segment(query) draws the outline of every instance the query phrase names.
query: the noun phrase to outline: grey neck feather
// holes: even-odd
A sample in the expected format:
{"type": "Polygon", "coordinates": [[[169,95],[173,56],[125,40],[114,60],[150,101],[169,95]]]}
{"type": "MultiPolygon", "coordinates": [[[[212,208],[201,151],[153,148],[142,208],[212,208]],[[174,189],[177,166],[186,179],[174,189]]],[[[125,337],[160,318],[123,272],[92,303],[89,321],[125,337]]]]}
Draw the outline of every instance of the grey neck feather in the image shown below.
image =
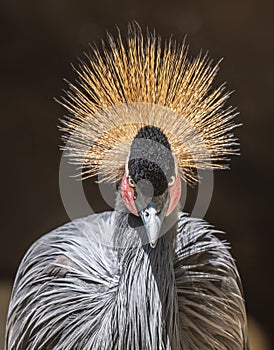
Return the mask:
{"type": "MultiPolygon", "coordinates": [[[[148,322],[148,327],[152,327],[151,332],[155,334],[151,338],[151,348],[158,348],[159,344],[165,344],[167,349],[172,348],[176,348],[175,344],[179,344],[181,338],[179,330],[179,316],[174,270],[174,239],[177,233],[177,224],[179,208],[176,208],[170,216],[165,219],[163,225],[164,229],[170,227],[167,232],[161,235],[155,248],[152,248],[148,243],[145,230],[141,222],[141,219],[128,212],[124,205],[123,201],[119,195],[116,202],[116,223],[115,242],[120,248],[121,279],[124,279],[124,283],[120,283],[125,289],[121,297],[123,305],[130,303],[132,307],[141,305],[146,306],[144,310],[142,308],[142,322],[148,322]],[[163,324],[161,330],[153,328],[149,320],[158,324],[163,324]],[[125,295],[128,300],[124,301],[125,295]]],[[[142,337],[142,333],[138,336],[142,337]]]]}

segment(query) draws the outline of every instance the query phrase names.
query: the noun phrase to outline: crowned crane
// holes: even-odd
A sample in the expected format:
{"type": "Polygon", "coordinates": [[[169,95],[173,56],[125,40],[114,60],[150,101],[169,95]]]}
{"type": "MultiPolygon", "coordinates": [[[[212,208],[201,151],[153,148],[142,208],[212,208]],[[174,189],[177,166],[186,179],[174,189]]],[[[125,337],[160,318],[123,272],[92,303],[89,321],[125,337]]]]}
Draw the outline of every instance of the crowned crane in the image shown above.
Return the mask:
{"type": "Polygon", "coordinates": [[[205,221],[188,216],[180,210],[181,182],[192,183],[199,181],[196,170],[226,168],[227,157],[237,153],[237,142],[232,133],[234,126],[234,109],[224,106],[229,95],[222,86],[213,90],[212,83],[218,69],[207,57],[200,55],[194,59],[187,58],[187,48],[171,39],[162,44],[160,37],[148,31],[144,35],[137,24],[131,24],[126,38],[109,36],[100,49],[94,48],[86,62],[81,62],[76,70],[79,77],[75,84],[69,84],[68,92],[61,102],[69,111],[62,124],[65,140],[65,149],[75,163],[81,165],[83,178],[100,174],[100,182],[108,181],[116,184],[117,192],[115,211],[105,212],[74,220],[43,236],[33,244],[21,262],[14,284],[8,314],[5,346],[6,350],[78,349],[83,350],[95,349],[102,350],[120,349],[149,350],[167,349],[200,350],[212,349],[225,350],[248,349],[245,303],[243,299],[240,278],[227,244],[216,237],[216,231],[205,221]]]}

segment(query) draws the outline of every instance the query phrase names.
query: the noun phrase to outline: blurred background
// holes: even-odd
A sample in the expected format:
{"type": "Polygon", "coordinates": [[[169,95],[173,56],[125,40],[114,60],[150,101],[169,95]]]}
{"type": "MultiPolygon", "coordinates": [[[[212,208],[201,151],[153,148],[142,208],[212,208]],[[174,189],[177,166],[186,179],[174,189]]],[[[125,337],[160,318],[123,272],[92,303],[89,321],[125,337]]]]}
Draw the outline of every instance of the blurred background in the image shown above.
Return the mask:
{"type": "MultiPolygon", "coordinates": [[[[63,108],[53,101],[53,97],[59,97],[66,88],[63,78],[75,80],[70,63],[77,64],[77,57],[83,57],[83,51],[89,52],[88,43],[98,43],[107,31],[114,33],[117,24],[125,34],[128,21],[137,20],[143,28],[155,29],[164,39],[172,35],[181,42],[186,34],[191,56],[198,54],[201,48],[208,53],[215,62],[224,57],[215,85],[227,81],[228,90],[235,90],[229,102],[238,108],[240,115],[236,120],[244,124],[235,131],[241,142],[241,157],[233,157],[230,171],[216,172],[213,198],[205,219],[226,232],[243,281],[250,326],[250,336],[253,350],[271,349],[273,344],[274,309],[273,296],[273,185],[273,142],[274,22],[274,2],[270,0],[248,0],[146,1],[42,0],[38,1],[0,0],[1,53],[0,62],[1,128],[1,181],[2,185],[1,206],[2,221],[0,255],[0,350],[3,343],[4,322],[12,283],[19,263],[31,243],[43,234],[53,229],[69,220],[61,201],[58,184],[60,135],[57,128],[58,120],[64,113],[63,108]]],[[[107,208],[93,180],[88,180],[85,187],[94,209],[99,212],[107,208]]],[[[189,200],[186,206],[192,206],[189,200]]]]}

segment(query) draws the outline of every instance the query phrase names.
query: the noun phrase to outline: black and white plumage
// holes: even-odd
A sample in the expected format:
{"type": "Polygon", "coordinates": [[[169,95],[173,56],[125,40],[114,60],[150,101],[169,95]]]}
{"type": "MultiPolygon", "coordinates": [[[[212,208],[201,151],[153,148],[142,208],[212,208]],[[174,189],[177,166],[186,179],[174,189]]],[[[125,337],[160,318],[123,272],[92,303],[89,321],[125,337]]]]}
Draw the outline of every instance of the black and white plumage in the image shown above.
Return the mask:
{"type": "Polygon", "coordinates": [[[228,95],[221,96],[222,88],[208,94],[208,90],[217,68],[210,69],[202,58],[187,63],[183,48],[169,42],[162,53],[158,37],[149,34],[146,43],[138,29],[130,27],[128,47],[123,46],[120,36],[116,43],[110,37],[110,53],[105,48],[103,59],[96,50],[89,71],[85,65],[80,73],[82,90],[72,85],[65,104],[73,115],[64,122],[64,129],[70,136],[66,147],[73,157],[87,165],[86,174],[93,175],[102,170],[105,179],[118,181],[119,188],[115,210],[75,220],[47,234],[34,243],[22,261],[15,280],[8,315],[6,338],[6,350],[78,349],[83,350],[136,350],[197,350],[204,349],[233,350],[248,349],[245,308],[239,276],[234,261],[229,252],[227,244],[216,238],[214,229],[203,220],[191,218],[180,211],[181,178],[195,182],[195,168],[222,168],[221,162],[227,155],[235,153],[235,140],[230,132],[234,127],[232,109],[222,109],[228,95]],[[125,104],[126,108],[117,110],[116,106],[125,104]],[[104,110],[114,106],[115,113],[104,110]]]}
{"type": "Polygon", "coordinates": [[[241,296],[241,289],[238,273],[233,260],[228,251],[227,245],[214,236],[215,231],[205,222],[180,213],[176,237],[173,230],[160,238],[155,248],[138,244],[134,247],[126,248],[128,236],[131,232],[124,218],[115,212],[106,212],[76,220],[61,227],[44,236],[32,246],[22,262],[17,275],[10,305],[6,348],[27,350],[46,349],[204,349],[247,349],[247,336],[244,301],[241,296]],[[125,247],[117,249],[108,247],[106,242],[113,233],[113,227],[119,224],[125,247]],[[103,241],[102,245],[98,244],[98,236],[103,241]]]}

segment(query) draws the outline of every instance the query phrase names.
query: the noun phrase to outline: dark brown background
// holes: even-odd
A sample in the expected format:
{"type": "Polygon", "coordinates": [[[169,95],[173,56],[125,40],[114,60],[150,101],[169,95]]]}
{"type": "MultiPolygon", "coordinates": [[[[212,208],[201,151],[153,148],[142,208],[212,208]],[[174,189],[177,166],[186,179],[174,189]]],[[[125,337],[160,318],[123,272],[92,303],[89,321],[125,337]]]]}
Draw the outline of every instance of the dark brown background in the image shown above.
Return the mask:
{"type": "MultiPolygon", "coordinates": [[[[0,67],[1,120],[1,208],[2,220],[0,256],[0,279],[12,279],[23,255],[32,242],[44,233],[62,224],[68,220],[60,198],[58,184],[58,170],[61,153],[58,149],[60,135],[56,126],[64,110],[53,101],[54,96],[58,97],[66,86],[62,78],[74,79],[70,63],[76,64],[83,51],[88,51],[88,42],[98,42],[107,29],[114,33],[116,24],[125,32],[127,22],[135,19],[144,27],[155,28],[164,38],[172,34],[180,41],[186,33],[191,54],[197,54],[202,47],[215,61],[224,57],[216,84],[227,80],[229,90],[236,90],[229,102],[237,106],[241,114],[238,118],[244,125],[235,132],[240,139],[242,156],[232,160],[231,171],[216,172],[214,194],[206,219],[219,228],[226,231],[243,280],[248,311],[271,337],[274,321],[273,294],[273,143],[274,24],[274,2],[270,0],[221,1],[215,0],[190,2],[182,0],[166,2],[154,1],[75,1],[63,0],[29,1],[2,1],[0,5],[1,60],[0,67]]],[[[87,184],[87,189],[97,211],[107,208],[92,181],[87,184]]]]}

